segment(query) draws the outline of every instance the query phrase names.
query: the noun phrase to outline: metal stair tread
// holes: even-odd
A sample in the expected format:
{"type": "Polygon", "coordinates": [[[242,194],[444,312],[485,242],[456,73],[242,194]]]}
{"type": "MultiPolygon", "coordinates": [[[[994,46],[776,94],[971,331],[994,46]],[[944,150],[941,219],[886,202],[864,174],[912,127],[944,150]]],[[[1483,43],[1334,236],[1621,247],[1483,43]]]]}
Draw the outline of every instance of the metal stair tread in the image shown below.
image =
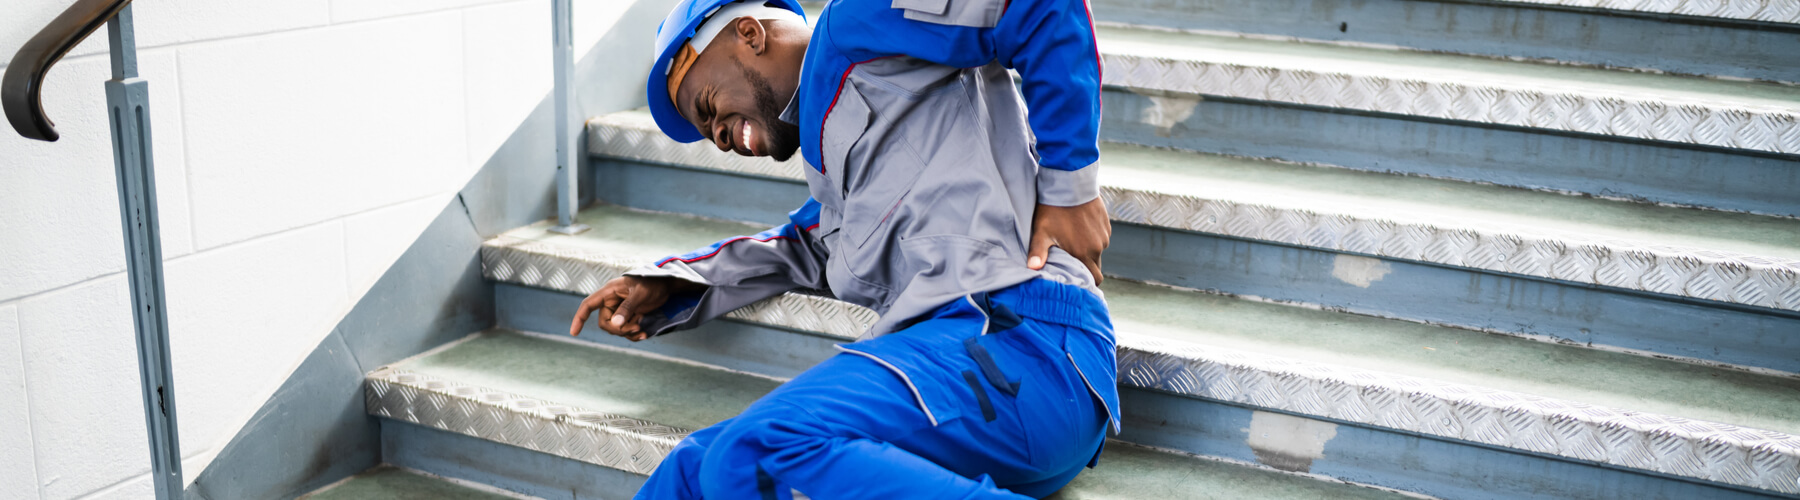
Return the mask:
{"type": "Polygon", "coordinates": [[[1800,110],[1800,87],[1779,84],[1599,69],[1411,51],[1235,37],[1111,25],[1098,28],[1100,50],[1106,67],[1104,85],[1179,93],[1191,93],[1503,125],[1539,128],[1800,155],[1800,127],[1795,117],[1800,110]]]}
{"type": "Polygon", "coordinates": [[[1107,142],[1102,148],[1102,183],[1110,187],[1303,211],[1400,223],[1479,231],[1490,228],[1510,233],[1576,235],[1589,240],[1617,239],[1664,246],[1681,246],[1800,262],[1800,219],[1786,218],[1608,200],[1480,184],[1334,168],[1324,168],[1107,142]]]}
{"type": "Polygon", "coordinates": [[[697,429],[731,417],[759,396],[775,388],[780,382],[770,378],[728,372],[720,369],[633,354],[577,340],[503,330],[496,330],[480,334],[451,348],[389,366],[398,369],[481,387],[491,388],[605,413],[619,414],[684,429],[697,429]]]}
{"type": "MultiPolygon", "coordinates": [[[[1112,279],[1104,285],[1123,346],[1142,336],[1318,364],[1347,367],[1621,408],[1800,434],[1800,378],[1773,376],[1452,328],[1226,297],[1112,279]]],[[[541,223],[507,233],[500,238],[518,238],[551,247],[601,249],[591,255],[629,266],[697,248],[692,242],[709,242],[759,230],[757,226],[602,206],[582,210],[579,220],[598,229],[573,237],[544,232],[541,223]]]]}
{"type": "MultiPolygon", "coordinates": [[[[1800,379],[1766,375],[1429,325],[1182,291],[1114,279],[1105,284],[1123,347],[1132,347],[1142,341],[1167,340],[1214,351],[1227,358],[1240,353],[1313,365],[1349,368],[1470,386],[1771,430],[1784,433],[1800,433],[1800,379]]],[[[757,230],[757,226],[731,224],[677,215],[640,212],[603,205],[583,211],[579,220],[599,229],[577,236],[545,235],[537,225],[508,233],[489,245],[504,245],[503,240],[520,235],[541,246],[570,248],[635,245],[632,254],[608,254],[612,262],[645,262],[663,255],[686,251],[685,242],[709,241],[757,230]]],[[[593,264],[564,262],[573,267],[593,264]]]]}
{"type": "MultiPolygon", "coordinates": [[[[728,418],[774,387],[778,381],[759,376],[598,346],[576,345],[548,335],[496,330],[478,334],[453,346],[391,365],[369,375],[372,380],[390,379],[395,372],[413,373],[472,400],[493,403],[491,411],[474,411],[482,417],[479,424],[447,430],[576,459],[594,458],[567,456],[568,446],[615,448],[598,456],[633,455],[646,467],[626,470],[647,474],[668,450],[664,448],[627,447],[622,441],[586,442],[564,435],[562,429],[552,429],[528,422],[543,420],[538,412],[546,408],[577,421],[585,415],[606,414],[675,427],[671,434],[643,436],[648,440],[671,441],[691,430],[728,418]]],[[[1109,445],[1100,468],[1088,471],[1054,498],[1077,499],[1222,498],[1405,498],[1397,493],[1113,442],[1109,445]]],[[[398,405],[433,404],[417,396],[407,403],[395,398],[369,407],[394,409],[398,405]]],[[[634,433],[630,425],[613,420],[600,423],[613,433],[634,433]]]]}
{"type": "MultiPolygon", "coordinates": [[[[1297,245],[1800,312],[1800,219],[1785,218],[1569,196],[1479,184],[1226,157],[1117,143],[1103,143],[1101,183],[1115,220],[1297,245]]],[[[678,144],[660,135],[646,112],[624,111],[597,117],[588,123],[592,155],[794,180],[802,179],[800,161],[781,162],[723,154],[704,144],[678,144]]]]}

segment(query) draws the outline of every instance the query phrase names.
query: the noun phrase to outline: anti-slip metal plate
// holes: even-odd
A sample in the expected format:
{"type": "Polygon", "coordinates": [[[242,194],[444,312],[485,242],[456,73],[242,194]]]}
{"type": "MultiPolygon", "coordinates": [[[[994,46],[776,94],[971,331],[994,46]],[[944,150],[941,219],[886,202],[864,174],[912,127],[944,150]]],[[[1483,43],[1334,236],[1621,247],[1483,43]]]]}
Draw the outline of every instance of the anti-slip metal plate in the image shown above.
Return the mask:
{"type": "Polygon", "coordinates": [[[1490,81],[1455,81],[1418,75],[1317,71],[1307,67],[1261,66],[1159,57],[1137,52],[1146,48],[1140,44],[1109,44],[1101,40],[1104,85],[1141,90],[1245,99],[1487,124],[1533,128],[1800,155],[1800,119],[1793,108],[1755,107],[1677,97],[1562,85],[1555,87],[1518,87],[1490,81]]]}
{"type": "Polygon", "coordinates": [[[368,374],[365,379],[365,408],[369,415],[413,423],[567,458],[641,474],[648,475],[689,431],[623,416],[590,411],[490,389],[463,384],[403,370],[384,368],[368,374]]]}
{"type": "MultiPolygon", "coordinates": [[[[1800,493],[1800,438],[1782,433],[1631,411],[1378,372],[1317,364],[1132,335],[1128,324],[1120,324],[1118,353],[1120,384],[1384,428],[1787,493],[1800,493]]],[[[571,256],[580,252],[537,249],[530,258],[507,254],[519,245],[495,240],[483,248],[483,260],[490,279],[534,286],[546,285],[521,280],[522,276],[616,275],[636,265],[602,255],[571,256]],[[531,260],[534,270],[522,272],[521,260],[531,260]]],[[[868,310],[832,299],[790,293],[761,302],[757,307],[785,312],[776,316],[750,312],[747,321],[853,339],[860,330],[847,334],[819,330],[825,325],[850,326],[822,319],[847,311],[868,310]]]]}
{"type": "MultiPolygon", "coordinates": [[[[598,290],[600,285],[649,260],[645,258],[611,256],[549,243],[501,236],[484,243],[481,253],[484,277],[492,280],[560,291],[584,296],[598,290]]],[[[754,323],[820,333],[852,342],[879,318],[872,310],[829,298],[799,293],[788,293],[779,297],[757,302],[727,314],[727,318],[754,323]]]]}
{"type": "MultiPolygon", "coordinates": [[[[1530,227],[1507,227],[1471,221],[1451,227],[1393,219],[1359,217],[1284,208],[1236,200],[1206,199],[1149,190],[1103,186],[1102,193],[1114,220],[1240,238],[1468,268],[1800,312],[1800,261],[1614,239],[1601,240],[1578,234],[1558,233],[1530,227]]],[[[696,168],[803,180],[798,162],[776,162],[721,153],[706,143],[679,144],[660,133],[647,113],[625,112],[598,117],[589,123],[591,154],[696,168]]]]}
{"type": "Polygon", "coordinates": [[[1281,358],[1129,335],[1128,327],[1120,333],[1118,359],[1121,384],[1434,436],[1787,493],[1800,493],[1800,438],[1783,433],[1584,404],[1523,394],[1364,370],[1298,362],[1281,358]]]}
{"type": "Polygon", "coordinates": [[[1577,8],[1628,11],[1726,19],[1748,20],[1775,23],[1800,24],[1800,1],[1790,0],[1561,0],[1501,0],[1506,2],[1538,4],[1577,8]]]}

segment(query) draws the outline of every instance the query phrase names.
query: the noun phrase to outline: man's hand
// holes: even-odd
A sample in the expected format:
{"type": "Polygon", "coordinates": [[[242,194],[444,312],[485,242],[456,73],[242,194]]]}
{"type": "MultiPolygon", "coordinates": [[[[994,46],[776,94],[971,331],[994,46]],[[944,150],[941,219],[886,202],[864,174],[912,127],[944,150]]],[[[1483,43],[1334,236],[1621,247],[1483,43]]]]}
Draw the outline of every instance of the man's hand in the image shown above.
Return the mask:
{"type": "Polygon", "coordinates": [[[649,333],[642,330],[640,323],[645,313],[659,309],[672,294],[701,286],[673,278],[644,278],[627,276],[613,279],[583,300],[573,320],[569,334],[573,337],[578,334],[592,313],[598,312],[600,316],[597,321],[599,328],[613,335],[623,337],[635,342],[647,338],[649,333]]]}
{"type": "Polygon", "coordinates": [[[1051,247],[1059,247],[1079,260],[1088,268],[1097,286],[1103,279],[1100,266],[1102,253],[1109,246],[1111,230],[1110,220],[1103,202],[1099,197],[1087,203],[1071,207],[1061,207],[1039,204],[1035,209],[1027,264],[1030,269],[1041,270],[1045,264],[1051,247]]]}

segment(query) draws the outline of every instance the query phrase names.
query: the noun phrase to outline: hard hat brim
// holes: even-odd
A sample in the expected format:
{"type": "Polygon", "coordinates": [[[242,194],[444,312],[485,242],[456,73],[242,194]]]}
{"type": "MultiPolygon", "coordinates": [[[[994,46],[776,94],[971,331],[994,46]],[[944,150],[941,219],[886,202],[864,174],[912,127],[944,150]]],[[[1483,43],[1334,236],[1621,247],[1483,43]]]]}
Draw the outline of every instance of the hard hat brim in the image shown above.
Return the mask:
{"type": "MultiPolygon", "coordinates": [[[[655,122],[665,135],[679,143],[689,143],[705,138],[698,129],[684,118],[671,100],[667,82],[669,64],[677,52],[686,44],[700,24],[720,6],[738,0],[684,0],[675,7],[659,26],[656,41],[656,56],[649,73],[646,84],[646,99],[655,122]]],[[[805,18],[805,13],[795,0],[765,0],[765,3],[792,11],[805,18]]]]}

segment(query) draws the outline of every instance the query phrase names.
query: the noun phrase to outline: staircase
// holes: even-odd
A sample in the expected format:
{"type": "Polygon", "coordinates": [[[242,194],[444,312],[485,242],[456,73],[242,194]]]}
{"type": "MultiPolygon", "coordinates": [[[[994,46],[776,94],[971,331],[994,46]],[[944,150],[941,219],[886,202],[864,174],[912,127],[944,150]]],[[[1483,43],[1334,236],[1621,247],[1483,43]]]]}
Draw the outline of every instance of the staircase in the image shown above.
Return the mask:
{"type": "MultiPolygon", "coordinates": [[[[1059,495],[1063,498],[1606,498],[1661,499],[1800,497],[1800,194],[1800,86],[1800,38],[1800,0],[1491,0],[1093,0],[1106,74],[1101,182],[1116,228],[1104,286],[1117,328],[1124,427],[1100,462],[1059,495]]],[[[630,344],[589,326],[579,338],[535,333],[564,331],[580,298],[632,266],[777,224],[807,196],[799,164],[747,159],[666,140],[643,111],[598,116],[587,124],[599,204],[578,216],[595,230],[576,236],[554,234],[545,223],[514,229],[484,244],[482,266],[495,289],[499,327],[367,374],[365,407],[380,420],[385,462],[544,498],[627,498],[684,433],[727,418],[773,387],[827,357],[876,319],[871,311],[821,296],[790,292],[698,329],[630,344]]]]}

